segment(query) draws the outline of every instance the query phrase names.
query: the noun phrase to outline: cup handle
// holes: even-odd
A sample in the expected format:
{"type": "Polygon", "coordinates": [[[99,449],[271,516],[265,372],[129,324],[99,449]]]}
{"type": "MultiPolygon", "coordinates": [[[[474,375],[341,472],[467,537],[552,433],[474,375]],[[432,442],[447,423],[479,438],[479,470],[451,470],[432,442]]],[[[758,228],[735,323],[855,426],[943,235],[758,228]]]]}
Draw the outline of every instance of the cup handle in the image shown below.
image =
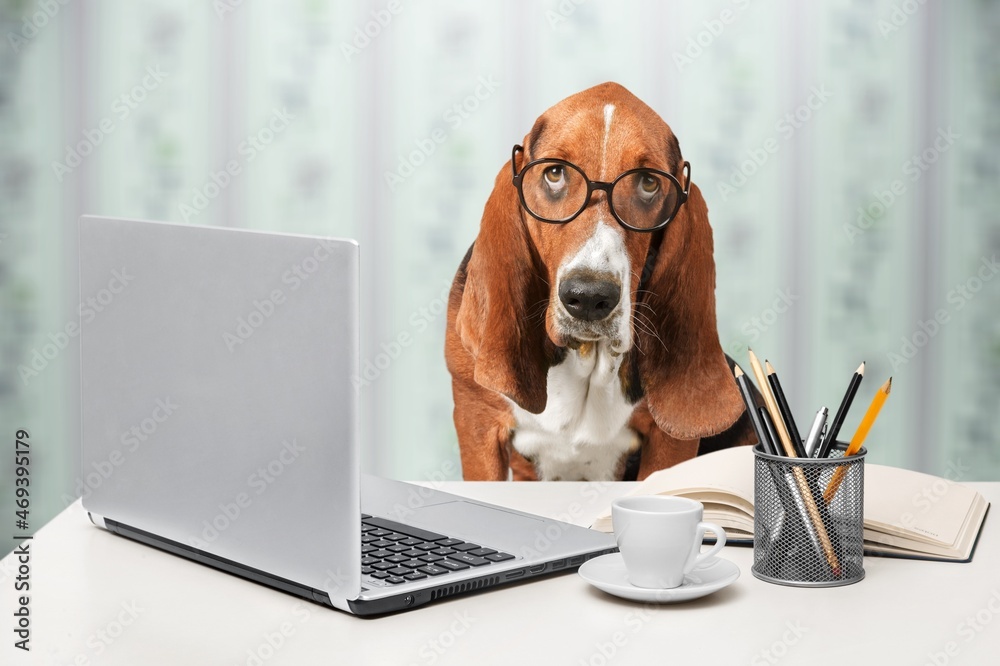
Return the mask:
{"type": "Polygon", "coordinates": [[[695,543],[695,552],[698,552],[705,532],[711,532],[715,534],[716,538],[716,542],[708,551],[699,553],[697,557],[691,559],[689,566],[685,567],[684,573],[688,573],[694,569],[699,564],[708,558],[717,554],[726,544],[726,534],[722,527],[712,523],[704,522],[699,522],[697,526],[698,536],[695,543]]]}

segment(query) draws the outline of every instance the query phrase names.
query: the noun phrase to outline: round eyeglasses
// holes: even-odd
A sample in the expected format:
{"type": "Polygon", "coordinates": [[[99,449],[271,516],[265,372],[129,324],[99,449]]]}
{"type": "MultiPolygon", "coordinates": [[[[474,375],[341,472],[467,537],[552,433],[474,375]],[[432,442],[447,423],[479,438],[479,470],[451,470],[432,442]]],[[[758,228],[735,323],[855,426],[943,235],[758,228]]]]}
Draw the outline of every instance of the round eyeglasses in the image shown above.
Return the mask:
{"type": "Polygon", "coordinates": [[[689,162],[683,162],[684,186],[670,173],[654,169],[639,168],[626,171],[611,182],[591,181],[581,168],[565,160],[550,158],[539,159],[529,163],[518,173],[516,167],[516,156],[524,147],[515,144],[512,154],[513,181],[525,210],[536,219],[548,223],[565,224],[579,216],[587,206],[594,191],[603,190],[606,194],[611,212],[619,224],[628,229],[641,232],[652,232],[663,228],[671,221],[688,198],[691,176],[689,162]]]}

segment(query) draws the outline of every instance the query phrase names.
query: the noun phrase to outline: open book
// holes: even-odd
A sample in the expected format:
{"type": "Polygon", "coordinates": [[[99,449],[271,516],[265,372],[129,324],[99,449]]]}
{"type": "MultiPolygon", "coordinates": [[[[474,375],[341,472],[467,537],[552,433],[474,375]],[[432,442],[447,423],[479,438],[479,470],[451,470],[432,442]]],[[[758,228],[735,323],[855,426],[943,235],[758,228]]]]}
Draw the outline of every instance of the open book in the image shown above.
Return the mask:
{"type": "MultiPolygon", "coordinates": [[[[989,506],[981,494],[966,486],[938,477],[897,468],[865,463],[865,516],[864,525],[865,555],[966,562],[970,561],[989,506]]],[[[752,544],[754,524],[754,455],[751,446],[741,446],[706,454],[654,473],[633,490],[630,495],[676,495],[698,500],[705,505],[704,520],[718,524],[726,530],[728,540],[735,544],[752,544]]],[[[595,520],[591,528],[607,532],[613,531],[610,508],[595,520]]]]}

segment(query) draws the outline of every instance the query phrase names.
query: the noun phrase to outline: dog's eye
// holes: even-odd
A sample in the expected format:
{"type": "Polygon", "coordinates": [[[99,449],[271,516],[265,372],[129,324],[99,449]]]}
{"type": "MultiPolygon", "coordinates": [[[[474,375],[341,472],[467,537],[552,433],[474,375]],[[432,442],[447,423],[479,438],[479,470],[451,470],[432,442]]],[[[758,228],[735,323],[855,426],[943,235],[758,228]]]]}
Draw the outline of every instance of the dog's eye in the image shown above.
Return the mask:
{"type": "Polygon", "coordinates": [[[565,168],[560,165],[554,165],[546,168],[544,172],[544,177],[549,186],[555,189],[559,189],[563,184],[565,180],[565,168]]]}
{"type": "Polygon", "coordinates": [[[659,179],[654,176],[648,174],[640,175],[638,182],[639,188],[639,195],[648,200],[659,191],[660,187],[659,179]]]}

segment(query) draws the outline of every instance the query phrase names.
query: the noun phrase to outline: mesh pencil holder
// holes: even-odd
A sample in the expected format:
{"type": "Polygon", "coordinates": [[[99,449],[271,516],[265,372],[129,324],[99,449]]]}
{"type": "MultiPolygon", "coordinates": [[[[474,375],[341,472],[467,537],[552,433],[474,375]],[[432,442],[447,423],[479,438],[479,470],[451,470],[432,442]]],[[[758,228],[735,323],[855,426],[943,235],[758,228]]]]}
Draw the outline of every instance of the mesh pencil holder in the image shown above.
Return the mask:
{"type": "Polygon", "coordinates": [[[864,463],[866,448],[846,460],[843,456],[846,446],[839,442],[826,459],[816,459],[779,457],[764,452],[758,444],[755,448],[755,510],[753,575],[761,580],[784,585],[807,587],[825,587],[851,584],[863,580],[864,463]]]}

